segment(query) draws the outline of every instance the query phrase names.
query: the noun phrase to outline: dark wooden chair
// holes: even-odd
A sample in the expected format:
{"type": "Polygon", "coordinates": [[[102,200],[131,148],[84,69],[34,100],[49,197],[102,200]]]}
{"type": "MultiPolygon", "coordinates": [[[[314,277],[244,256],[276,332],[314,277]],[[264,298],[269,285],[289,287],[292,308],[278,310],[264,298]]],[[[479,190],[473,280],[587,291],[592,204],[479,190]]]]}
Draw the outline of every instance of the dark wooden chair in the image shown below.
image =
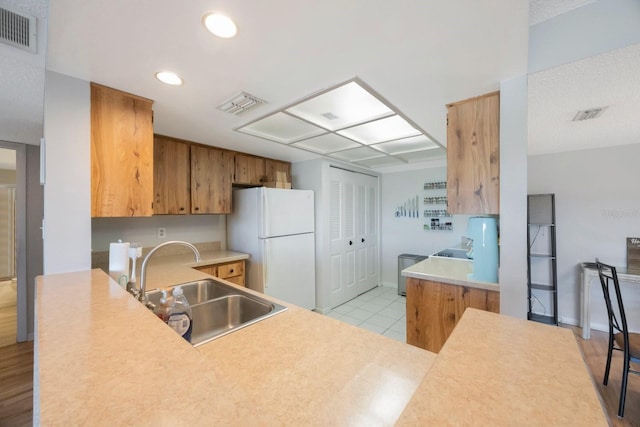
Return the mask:
{"type": "Polygon", "coordinates": [[[629,372],[639,374],[640,372],[630,368],[630,363],[640,363],[640,334],[636,333],[629,333],[616,268],[612,266],[602,263],[596,260],[597,267],[607,309],[609,328],[609,343],[607,360],[603,383],[606,387],[608,381],[613,350],[617,350],[623,352],[624,357],[620,396],[618,412],[619,417],[623,418],[628,376],[629,372]],[[615,306],[612,302],[611,290],[612,284],[615,300],[615,306]]]}

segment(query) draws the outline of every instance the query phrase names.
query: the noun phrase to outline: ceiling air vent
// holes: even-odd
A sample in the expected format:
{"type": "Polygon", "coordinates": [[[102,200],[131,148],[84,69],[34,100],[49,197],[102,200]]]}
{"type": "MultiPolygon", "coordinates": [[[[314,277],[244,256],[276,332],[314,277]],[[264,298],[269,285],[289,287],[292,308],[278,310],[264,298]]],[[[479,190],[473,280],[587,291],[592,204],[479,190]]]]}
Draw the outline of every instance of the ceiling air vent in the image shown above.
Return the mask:
{"type": "Polygon", "coordinates": [[[240,92],[230,98],[217,107],[220,110],[228,113],[238,115],[266,103],[266,101],[260,99],[252,95],[248,94],[244,92],[240,92]]]}
{"type": "Polygon", "coordinates": [[[605,111],[607,107],[602,107],[598,108],[594,108],[585,110],[578,111],[572,120],[573,121],[582,121],[596,118],[601,116],[604,111],[605,111]]]}
{"type": "Polygon", "coordinates": [[[34,53],[36,53],[36,18],[30,15],[3,7],[0,7],[0,42],[34,53]]]}

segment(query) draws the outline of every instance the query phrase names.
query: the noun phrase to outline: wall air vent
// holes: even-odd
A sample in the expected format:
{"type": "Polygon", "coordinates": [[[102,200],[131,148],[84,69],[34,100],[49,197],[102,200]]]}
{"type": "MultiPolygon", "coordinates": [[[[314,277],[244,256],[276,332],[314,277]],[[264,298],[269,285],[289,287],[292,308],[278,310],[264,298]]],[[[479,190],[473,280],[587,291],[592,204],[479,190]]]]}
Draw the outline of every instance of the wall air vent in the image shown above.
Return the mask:
{"type": "Polygon", "coordinates": [[[36,18],[30,15],[3,7],[0,7],[0,42],[28,51],[32,53],[36,53],[36,18]]]}
{"type": "Polygon", "coordinates": [[[228,113],[238,115],[266,103],[266,101],[260,99],[252,95],[248,94],[244,92],[240,92],[230,98],[217,107],[220,110],[228,113]]]}
{"type": "Polygon", "coordinates": [[[607,107],[598,107],[600,108],[595,108],[584,110],[579,111],[574,117],[571,121],[582,121],[596,118],[601,116],[604,111],[605,111],[607,107]]]}

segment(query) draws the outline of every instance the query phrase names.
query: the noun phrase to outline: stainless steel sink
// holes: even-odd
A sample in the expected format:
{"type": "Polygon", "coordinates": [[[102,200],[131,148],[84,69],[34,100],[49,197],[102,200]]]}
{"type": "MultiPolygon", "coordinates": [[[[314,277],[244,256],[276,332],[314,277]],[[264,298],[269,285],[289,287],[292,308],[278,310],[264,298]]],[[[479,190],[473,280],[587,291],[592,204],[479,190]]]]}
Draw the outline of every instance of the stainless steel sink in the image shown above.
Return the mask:
{"type": "MultiPolygon", "coordinates": [[[[260,297],[212,279],[203,280],[181,284],[188,302],[191,306],[193,316],[192,345],[197,346],[207,343],[217,338],[265,319],[286,310],[284,306],[269,301],[260,297]]],[[[157,306],[160,302],[161,294],[160,289],[146,292],[149,301],[157,306]]]]}
{"type": "Polygon", "coordinates": [[[193,318],[192,343],[196,347],[219,337],[262,320],[278,313],[286,309],[285,307],[254,296],[248,296],[237,294],[232,294],[192,306],[193,318]]]}
{"type": "MultiPolygon", "coordinates": [[[[204,279],[202,280],[181,284],[185,297],[191,306],[210,300],[231,294],[238,291],[236,289],[223,283],[210,279],[204,279]]],[[[155,305],[158,306],[160,302],[161,294],[161,290],[153,290],[146,293],[148,300],[155,305]]]]}

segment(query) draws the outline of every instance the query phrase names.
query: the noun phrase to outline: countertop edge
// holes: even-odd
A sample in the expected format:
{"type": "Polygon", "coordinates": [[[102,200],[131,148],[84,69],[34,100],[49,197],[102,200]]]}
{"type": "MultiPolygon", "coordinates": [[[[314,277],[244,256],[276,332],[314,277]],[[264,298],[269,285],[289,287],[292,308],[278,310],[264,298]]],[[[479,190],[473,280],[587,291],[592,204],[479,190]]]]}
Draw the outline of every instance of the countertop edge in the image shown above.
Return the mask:
{"type": "Polygon", "coordinates": [[[459,277],[450,277],[453,275],[459,276],[466,273],[458,271],[453,271],[451,275],[444,273],[437,273],[430,268],[430,264],[437,262],[440,266],[444,265],[453,267],[452,270],[457,270],[457,267],[465,265],[464,263],[470,263],[470,261],[464,260],[440,258],[436,261],[431,257],[402,270],[401,275],[405,277],[409,277],[421,280],[427,280],[436,281],[453,285],[461,286],[497,292],[500,292],[500,285],[497,283],[484,282],[467,279],[463,279],[459,277]]]}

